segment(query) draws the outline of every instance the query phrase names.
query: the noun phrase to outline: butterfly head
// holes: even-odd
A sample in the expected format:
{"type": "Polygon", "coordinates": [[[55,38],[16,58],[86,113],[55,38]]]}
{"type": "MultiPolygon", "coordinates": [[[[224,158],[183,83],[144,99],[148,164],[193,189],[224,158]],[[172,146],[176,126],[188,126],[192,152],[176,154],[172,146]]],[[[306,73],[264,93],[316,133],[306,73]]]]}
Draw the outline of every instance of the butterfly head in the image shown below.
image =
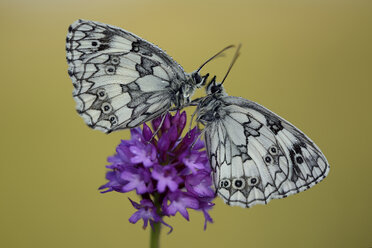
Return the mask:
{"type": "Polygon", "coordinates": [[[206,89],[206,94],[209,95],[217,95],[221,94],[222,95],[226,95],[226,93],[222,84],[223,83],[220,83],[216,82],[216,76],[214,76],[208,84],[205,89],[206,89]]]}
{"type": "Polygon", "coordinates": [[[207,95],[199,100],[196,111],[197,117],[196,122],[200,122],[204,125],[208,125],[210,123],[219,120],[217,119],[222,119],[226,116],[226,112],[223,106],[224,105],[221,101],[221,97],[227,95],[224,90],[222,84],[216,82],[216,77],[213,77],[206,87],[206,91],[207,95]]]}
{"type": "Polygon", "coordinates": [[[176,94],[176,98],[175,103],[176,107],[180,108],[190,103],[190,97],[193,95],[196,88],[200,88],[204,86],[209,75],[210,74],[207,74],[203,76],[200,75],[198,71],[195,71],[194,73],[188,74],[186,82],[184,82],[179,90],[176,94]]]}
{"type": "Polygon", "coordinates": [[[191,80],[193,85],[195,85],[196,88],[200,88],[204,86],[206,83],[209,76],[209,73],[208,73],[203,76],[201,76],[198,70],[193,72],[192,72],[190,76],[191,76],[191,80]]]}
{"type": "Polygon", "coordinates": [[[192,81],[196,88],[200,88],[204,86],[206,84],[209,73],[208,73],[203,76],[199,75],[201,74],[199,73],[204,66],[214,59],[220,56],[221,55],[227,50],[234,47],[234,45],[231,45],[226,47],[211,57],[202,64],[198,69],[193,72],[192,72],[190,76],[192,81]]]}

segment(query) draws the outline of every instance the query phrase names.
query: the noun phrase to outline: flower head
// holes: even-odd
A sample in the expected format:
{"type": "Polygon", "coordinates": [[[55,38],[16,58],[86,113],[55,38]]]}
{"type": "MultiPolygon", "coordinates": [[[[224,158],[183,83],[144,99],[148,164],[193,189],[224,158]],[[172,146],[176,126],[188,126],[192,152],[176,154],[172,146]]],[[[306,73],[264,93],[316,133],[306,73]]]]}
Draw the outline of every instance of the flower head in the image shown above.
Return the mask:
{"type": "Polygon", "coordinates": [[[159,222],[165,225],[170,228],[170,233],[173,229],[173,228],[162,220],[161,216],[157,215],[156,208],[151,200],[143,199],[139,204],[133,201],[129,198],[130,202],[131,202],[133,207],[138,210],[138,211],[133,214],[129,219],[129,222],[134,224],[138,222],[141,219],[143,219],[143,227],[145,230],[149,222],[152,227],[154,223],[155,222],[159,222]]]}
{"type": "Polygon", "coordinates": [[[158,130],[156,137],[152,139],[154,133],[147,124],[143,124],[143,129],[135,128],[131,130],[131,139],[122,141],[117,147],[115,155],[107,159],[111,164],[107,166],[109,170],[106,175],[107,183],[99,188],[104,192],[115,191],[123,193],[134,190],[143,199],[138,203],[130,200],[133,206],[137,211],[128,219],[132,224],[143,218],[145,229],[149,223],[159,222],[172,228],[161,219],[165,216],[174,216],[178,211],[186,220],[190,220],[187,208],[202,211],[205,218],[205,229],[207,222],[213,222],[208,212],[214,205],[211,201],[215,198],[215,193],[212,187],[211,171],[205,151],[203,142],[197,140],[200,133],[197,128],[191,129],[184,137],[180,137],[186,124],[186,112],[178,112],[173,116],[167,114],[161,126],[162,117],[157,118],[152,121],[153,130],[158,130]]]}
{"type": "Polygon", "coordinates": [[[151,226],[154,221],[156,222],[160,222],[161,221],[161,217],[156,213],[156,208],[153,203],[152,201],[145,199],[141,200],[140,204],[137,203],[133,201],[129,198],[130,202],[131,202],[133,207],[139,211],[136,212],[130,217],[129,222],[133,223],[133,224],[140,220],[141,219],[143,219],[143,226],[144,230],[147,226],[149,221],[151,226]]]}

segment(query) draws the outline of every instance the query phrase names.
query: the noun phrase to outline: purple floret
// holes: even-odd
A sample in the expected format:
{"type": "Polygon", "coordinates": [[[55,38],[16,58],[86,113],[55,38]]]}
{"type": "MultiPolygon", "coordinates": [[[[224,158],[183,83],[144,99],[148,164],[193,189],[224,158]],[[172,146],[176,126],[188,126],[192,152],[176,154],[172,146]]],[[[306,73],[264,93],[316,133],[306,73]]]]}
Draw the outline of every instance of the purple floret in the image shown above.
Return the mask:
{"type": "MultiPolygon", "coordinates": [[[[189,220],[188,209],[202,211],[205,218],[205,229],[207,222],[213,222],[208,212],[215,205],[211,202],[215,197],[215,192],[212,188],[211,170],[209,164],[203,142],[197,139],[200,133],[196,127],[182,137],[182,133],[186,124],[186,112],[178,112],[173,116],[167,114],[161,127],[153,139],[151,139],[154,133],[148,125],[144,124],[142,130],[138,128],[131,129],[131,140],[122,140],[116,149],[116,154],[108,158],[110,165],[106,166],[109,170],[106,175],[107,183],[99,188],[104,192],[115,191],[125,193],[134,190],[142,199],[139,204],[131,200],[133,207],[138,210],[129,218],[129,222],[134,223],[143,218],[144,224],[145,229],[149,223],[159,222],[172,228],[162,220],[164,216],[174,216],[178,211],[185,219],[189,220]]],[[[163,118],[159,117],[152,121],[153,130],[157,130],[163,118]]]]}

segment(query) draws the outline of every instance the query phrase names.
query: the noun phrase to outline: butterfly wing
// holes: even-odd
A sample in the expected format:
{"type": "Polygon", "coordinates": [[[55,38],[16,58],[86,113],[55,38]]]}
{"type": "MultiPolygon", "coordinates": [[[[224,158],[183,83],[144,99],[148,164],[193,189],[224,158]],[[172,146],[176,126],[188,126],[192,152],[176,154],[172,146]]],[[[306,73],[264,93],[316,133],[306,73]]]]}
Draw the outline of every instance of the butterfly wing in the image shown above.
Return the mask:
{"type": "Polygon", "coordinates": [[[218,109],[218,119],[211,122],[206,126],[205,135],[206,145],[214,175],[214,183],[218,193],[227,204],[245,207],[250,207],[256,204],[267,204],[271,199],[282,198],[303,191],[313,186],[326,177],[329,171],[329,166],[325,157],[317,146],[304,134],[288,122],[260,105],[242,98],[234,97],[222,97],[222,107],[218,109]]]}
{"type": "Polygon", "coordinates": [[[74,87],[73,96],[76,102],[78,112],[90,127],[108,132],[120,129],[135,127],[160,115],[168,110],[171,106],[175,90],[179,88],[181,83],[186,80],[184,71],[176,62],[158,47],[122,29],[97,22],[78,20],[70,26],[66,41],[67,60],[69,67],[68,72],[73,82],[74,87]]]}

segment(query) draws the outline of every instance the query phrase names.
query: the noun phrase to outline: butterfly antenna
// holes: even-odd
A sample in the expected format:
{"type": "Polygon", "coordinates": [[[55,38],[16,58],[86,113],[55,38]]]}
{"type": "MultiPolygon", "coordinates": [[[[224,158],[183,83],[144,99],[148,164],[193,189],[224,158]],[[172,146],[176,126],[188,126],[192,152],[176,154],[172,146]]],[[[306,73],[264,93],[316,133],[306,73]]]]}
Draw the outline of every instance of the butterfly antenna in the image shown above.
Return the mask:
{"type": "Polygon", "coordinates": [[[241,46],[241,45],[240,43],[236,51],[232,61],[229,68],[222,81],[221,84],[222,85],[230,72],[233,66],[237,59],[240,54],[239,53],[241,46]]]}
{"type": "Polygon", "coordinates": [[[197,73],[209,62],[215,58],[219,56],[224,52],[229,49],[235,47],[235,45],[231,45],[229,46],[228,46],[223,49],[216,54],[210,58],[200,66],[196,72],[197,73]]]}

